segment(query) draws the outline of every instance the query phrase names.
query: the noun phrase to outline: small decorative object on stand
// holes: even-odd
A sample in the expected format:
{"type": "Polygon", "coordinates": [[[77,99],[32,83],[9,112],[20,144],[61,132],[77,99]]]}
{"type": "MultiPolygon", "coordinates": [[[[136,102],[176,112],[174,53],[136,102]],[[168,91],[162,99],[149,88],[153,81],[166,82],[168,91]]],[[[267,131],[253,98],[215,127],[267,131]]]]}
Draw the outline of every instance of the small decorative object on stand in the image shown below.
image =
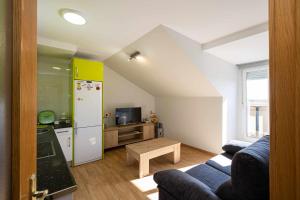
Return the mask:
{"type": "Polygon", "coordinates": [[[150,119],[147,117],[143,119],[143,122],[146,123],[151,123],[150,119]]]}
{"type": "Polygon", "coordinates": [[[150,116],[150,121],[155,124],[155,134],[156,138],[161,137],[165,136],[164,135],[164,133],[163,124],[159,122],[159,120],[156,114],[157,113],[155,113],[151,111],[150,116]]]}
{"type": "Polygon", "coordinates": [[[108,112],[104,114],[104,128],[107,128],[109,125],[110,123],[109,122],[110,118],[111,120],[112,114],[111,112],[108,112]]]}
{"type": "Polygon", "coordinates": [[[157,113],[155,113],[151,111],[150,116],[150,121],[155,124],[159,122],[159,120],[156,114],[157,113]]]}

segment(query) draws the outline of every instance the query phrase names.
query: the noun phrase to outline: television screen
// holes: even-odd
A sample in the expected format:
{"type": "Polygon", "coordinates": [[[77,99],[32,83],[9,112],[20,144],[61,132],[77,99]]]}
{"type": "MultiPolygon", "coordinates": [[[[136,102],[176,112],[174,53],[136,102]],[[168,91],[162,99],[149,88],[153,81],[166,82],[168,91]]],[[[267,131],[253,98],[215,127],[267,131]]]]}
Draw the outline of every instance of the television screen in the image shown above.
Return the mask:
{"type": "Polygon", "coordinates": [[[116,119],[116,125],[120,125],[135,124],[140,123],[142,122],[141,115],[141,107],[132,107],[130,108],[117,108],[115,113],[116,119]]]}

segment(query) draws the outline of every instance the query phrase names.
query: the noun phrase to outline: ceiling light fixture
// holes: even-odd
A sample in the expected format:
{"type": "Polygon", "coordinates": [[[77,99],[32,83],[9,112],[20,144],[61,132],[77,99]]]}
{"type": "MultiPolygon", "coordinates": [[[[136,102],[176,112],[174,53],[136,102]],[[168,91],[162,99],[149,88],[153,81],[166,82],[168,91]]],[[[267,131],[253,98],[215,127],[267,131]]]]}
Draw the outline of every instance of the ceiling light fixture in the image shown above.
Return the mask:
{"type": "Polygon", "coordinates": [[[60,67],[52,67],[52,69],[58,70],[62,70],[61,69],[60,67]]]}
{"type": "Polygon", "coordinates": [[[67,21],[73,24],[78,25],[82,25],[86,24],[87,21],[86,20],[79,11],[71,9],[61,9],[59,12],[62,17],[67,21]]]}
{"type": "Polygon", "coordinates": [[[137,60],[139,60],[141,57],[141,53],[138,51],[133,52],[135,53],[130,54],[128,61],[137,60]]]}
{"type": "Polygon", "coordinates": [[[68,71],[72,70],[69,68],[64,69],[67,71],[68,71]]]}

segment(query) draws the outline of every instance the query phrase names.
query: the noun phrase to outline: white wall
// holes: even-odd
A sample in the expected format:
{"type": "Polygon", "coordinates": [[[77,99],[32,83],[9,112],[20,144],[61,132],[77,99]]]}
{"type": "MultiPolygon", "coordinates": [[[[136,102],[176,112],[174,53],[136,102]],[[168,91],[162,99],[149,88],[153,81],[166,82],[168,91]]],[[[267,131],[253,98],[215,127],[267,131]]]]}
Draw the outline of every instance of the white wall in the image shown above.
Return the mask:
{"type": "Polygon", "coordinates": [[[159,26],[115,55],[105,61],[108,66],[126,78],[147,91],[156,97],[156,111],[160,119],[167,131],[167,135],[176,138],[193,146],[206,150],[216,152],[221,148],[222,144],[231,139],[236,138],[237,130],[237,105],[238,67],[207,53],[203,52],[201,44],[190,39],[165,26],[159,26]],[[194,109],[203,108],[208,112],[200,112],[198,119],[206,122],[204,123],[198,123],[191,121],[185,120],[185,124],[191,124],[188,128],[182,128],[181,123],[182,117],[174,117],[173,114],[182,112],[186,116],[195,116],[194,109]],[[128,54],[138,49],[145,58],[144,62],[127,62],[128,54]],[[216,120],[218,126],[212,125],[208,126],[207,113],[215,108],[220,109],[218,113],[210,116],[210,121],[216,120]],[[217,103],[212,101],[208,107],[210,100],[215,98],[222,99],[217,103]],[[162,97],[166,98],[162,103],[161,99],[162,97]],[[179,104],[177,99],[181,99],[179,104]],[[186,111],[185,107],[190,107],[186,111]]]}
{"type": "Polygon", "coordinates": [[[203,52],[201,57],[198,61],[198,66],[202,73],[206,75],[206,76],[221,94],[223,97],[223,144],[227,142],[232,139],[237,139],[239,134],[238,129],[238,107],[239,109],[238,100],[238,96],[239,70],[237,66],[230,64],[207,53],[203,52]]]}
{"type": "Polygon", "coordinates": [[[218,153],[221,151],[222,141],[222,134],[221,136],[222,128],[222,97],[194,97],[190,98],[178,97],[156,97],[156,107],[157,113],[164,126],[166,136],[180,141],[185,144],[209,151],[214,153],[218,153]]]}
{"type": "MultiPolygon", "coordinates": [[[[142,107],[142,118],[148,117],[151,111],[155,112],[155,97],[145,91],[126,79],[125,78],[108,67],[104,66],[104,113],[109,112],[113,113],[113,118],[114,117],[115,108],[120,107],[142,107]]],[[[114,124],[114,119],[110,119],[105,121],[110,125],[114,124]]]]}
{"type": "Polygon", "coordinates": [[[178,33],[168,28],[166,28],[169,34],[173,37],[176,42],[181,48],[187,57],[194,65],[198,67],[199,71],[213,85],[223,98],[223,128],[221,133],[223,138],[223,144],[232,139],[236,139],[238,134],[237,135],[238,127],[237,123],[238,121],[237,117],[238,107],[238,86],[239,70],[237,66],[229,63],[221,59],[207,53],[202,50],[202,46],[198,43],[185,36],[178,33]]]}

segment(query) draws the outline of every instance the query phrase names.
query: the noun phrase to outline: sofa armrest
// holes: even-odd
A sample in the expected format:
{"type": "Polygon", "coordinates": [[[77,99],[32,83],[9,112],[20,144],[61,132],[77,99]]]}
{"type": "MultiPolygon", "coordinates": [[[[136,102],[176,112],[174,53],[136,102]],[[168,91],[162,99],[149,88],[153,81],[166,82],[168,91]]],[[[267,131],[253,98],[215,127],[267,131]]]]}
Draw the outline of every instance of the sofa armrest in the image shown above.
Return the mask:
{"type": "Polygon", "coordinates": [[[171,170],[167,170],[158,172],[154,174],[154,180],[158,185],[159,189],[160,187],[169,193],[177,199],[181,200],[222,200],[214,193],[213,193],[209,187],[200,181],[189,175],[185,173],[178,170],[172,169],[171,170]]]}

